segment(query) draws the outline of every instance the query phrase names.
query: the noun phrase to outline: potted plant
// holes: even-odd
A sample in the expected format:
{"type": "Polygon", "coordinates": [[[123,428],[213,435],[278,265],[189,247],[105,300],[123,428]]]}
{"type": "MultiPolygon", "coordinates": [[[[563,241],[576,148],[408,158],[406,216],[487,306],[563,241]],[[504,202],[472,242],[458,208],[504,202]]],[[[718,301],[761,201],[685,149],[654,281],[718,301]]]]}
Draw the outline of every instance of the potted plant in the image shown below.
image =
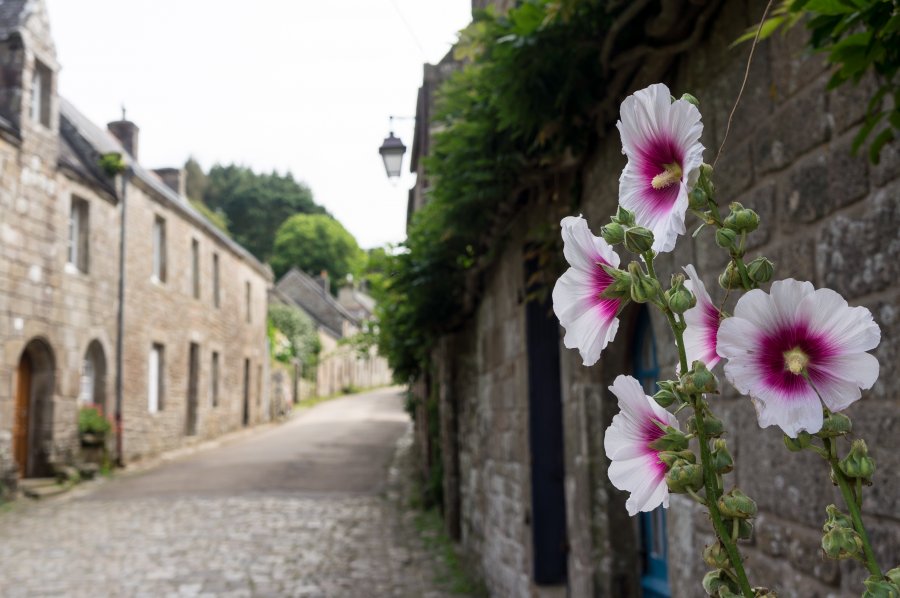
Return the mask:
{"type": "Polygon", "coordinates": [[[103,415],[101,407],[97,405],[82,406],[78,415],[78,430],[80,442],[82,447],[101,447],[105,445],[107,435],[112,428],[111,422],[103,415]]]}

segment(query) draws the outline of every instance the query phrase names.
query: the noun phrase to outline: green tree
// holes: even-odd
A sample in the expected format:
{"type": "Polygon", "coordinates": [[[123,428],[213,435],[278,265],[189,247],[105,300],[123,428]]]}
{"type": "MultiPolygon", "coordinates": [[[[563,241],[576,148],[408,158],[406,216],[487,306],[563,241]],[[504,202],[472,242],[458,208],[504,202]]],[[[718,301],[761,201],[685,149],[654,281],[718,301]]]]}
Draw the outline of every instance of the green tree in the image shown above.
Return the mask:
{"type": "Polygon", "coordinates": [[[280,276],[295,266],[313,276],[324,270],[328,272],[332,280],[343,280],[347,274],[358,273],[364,264],[365,255],[359,247],[354,237],[337,221],[330,216],[323,214],[297,214],[286,220],[276,231],[271,261],[275,275],[280,276]]]}
{"type": "Polygon", "coordinates": [[[314,323],[305,313],[295,307],[278,304],[271,304],[268,311],[269,327],[269,333],[273,358],[288,364],[297,358],[303,365],[304,377],[315,376],[321,345],[314,323]],[[287,345],[283,347],[274,331],[280,332],[287,341],[287,345]]]}
{"type": "Polygon", "coordinates": [[[225,213],[232,236],[259,259],[266,261],[271,257],[275,233],[284,221],[295,214],[326,214],[325,209],[314,202],[311,190],[304,184],[295,180],[291,174],[281,175],[276,172],[265,174],[258,174],[246,167],[234,165],[214,165],[207,174],[207,184],[203,194],[203,202],[211,209],[225,213]]]}
{"type": "Polygon", "coordinates": [[[193,201],[202,201],[205,191],[208,185],[208,179],[206,174],[195,158],[192,156],[184,163],[186,196],[193,201]]]}

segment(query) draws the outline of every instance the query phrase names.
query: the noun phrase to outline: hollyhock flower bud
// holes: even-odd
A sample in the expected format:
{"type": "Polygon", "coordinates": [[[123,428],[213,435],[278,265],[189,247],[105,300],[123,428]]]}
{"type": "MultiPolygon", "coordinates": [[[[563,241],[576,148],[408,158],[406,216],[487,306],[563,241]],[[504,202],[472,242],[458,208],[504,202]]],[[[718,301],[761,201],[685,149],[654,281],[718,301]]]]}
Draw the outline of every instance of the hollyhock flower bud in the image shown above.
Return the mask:
{"type": "Polygon", "coordinates": [[[759,225],[760,219],[758,215],[754,210],[745,208],[738,210],[735,214],[734,223],[738,231],[745,233],[750,233],[757,229],[759,225]]]}
{"type": "Polygon", "coordinates": [[[861,438],[852,442],[850,453],[844,459],[839,462],[839,467],[844,474],[851,478],[861,478],[865,480],[870,480],[875,470],[875,462],[868,454],[866,443],[861,438]]]}
{"type": "Polygon", "coordinates": [[[703,362],[699,360],[695,360],[692,365],[692,369],[681,377],[681,387],[686,394],[705,394],[717,392],[717,382],[716,378],[709,370],[703,362]]]}
{"type": "Polygon", "coordinates": [[[689,202],[689,206],[692,210],[699,211],[705,211],[709,206],[709,198],[705,191],[700,186],[696,186],[691,192],[688,197],[689,202]]]}
{"type": "Polygon", "coordinates": [[[689,93],[683,93],[680,99],[688,102],[699,108],[700,104],[699,100],[696,97],[689,93]]]}
{"type": "Polygon", "coordinates": [[[600,295],[603,299],[629,300],[630,296],[632,281],[631,275],[627,272],[611,266],[604,264],[600,267],[607,273],[612,280],[600,295]]]}
{"type": "Polygon", "coordinates": [[[731,472],[733,469],[733,458],[727,448],[726,441],[718,437],[713,444],[713,449],[711,454],[713,467],[718,473],[723,474],[731,472]]]}
{"type": "Polygon", "coordinates": [[[637,303],[655,302],[658,300],[661,290],[659,283],[656,279],[645,275],[638,262],[631,262],[629,265],[629,271],[632,281],[631,290],[631,299],[637,303]]]}
{"type": "Polygon", "coordinates": [[[854,530],[841,527],[836,527],[826,532],[822,539],[822,546],[823,550],[828,557],[836,560],[840,559],[855,558],[862,554],[863,550],[863,543],[858,533],[854,530]]]}
{"type": "Polygon", "coordinates": [[[663,451],[658,454],[659,460],[670,468],[678,461],[683,460],[692,464],[696,462],[696,456],[691,450],[681,450],[679,451],[663,451]]]}
{"type": "Polygon", "coordinates": [[[702,583],[703,588],[709,596],[720,597],[723,589],[733,593],[739,591],[738,586],[726,570],[721,568],[708,572],[704,577],[702,583]]]}
{"type": "Polygon", "coordinates": [[[643,254],[652,248],[654,240],[654,235],[649,229],[638,226],[625,229],[624,236],[624,243],[627,249],[638,254],[643,254]]]}
{"type": "Polygon", "coordinates": [[[895,567],[887,572],[885,575],[891,582],[900,587],[900,567],[895,567]]]}
{"type": "Polygon", "coordinates": [[[900,598],[900,586],[888,579],[881,577],[871,576],[863,582],[866,589],[861,598],[900,598]]]}
{"type": "MultiPolygon", "coordinates": [[[[747,519],[738,519],[738,538],[747,540],[751,538],[753,530],[753,525],[751,521],[747,519]]],[[[733,520],[726,520],[726,526],[730,528],[733,524],[733,520]]]]}
{"type": "Polygon", "coordinates": [[[747,265],[747,269],[750,279],[759,284],[769,282],[774,274],[774,266],[771,261],[764,257],[758,257],[752,261],[747,265]]]}
{"type": "Polygon", "coordinates": [[[836,528],[840,528],[853,529],[853,523],[851,518],[847,515],[841,512],[834,504],[831,504],[826,507],[827,518],[822,530],[826,532],[836,528]]]}
{"type": "Polygon", "coordinates": [[[734,230],[727,228],[721,228],[715,231],[715,239],[718,246],[730,251],[737,248],[738,240],[738,235],[734,230]]]}
{"type": "Polygon", "coordinates": [[[612,222],[622,225],[624,227],[635,226],[635,218],[633,213],[619,205],[616,214],[611,218],[612,222]]]}
{"type": "Polygon", "coordinates": [[[720,275],[718,280],[721,287],[726,290],[736,289],[742,287],[742,281],[739,270],[737,268],[734,261],[730,261],[726,267],[725,271],[720,275]]]}
{"type": "MultiPolygon", "coordinates": [[[[716,438],[720,436],[724,433],[724,426],[721,420],[709,414],[704,417],[704,430],[707,436],[711,438],[716,438]]],[[[686,422],[687,431],[692,434],[698,434],[695,415],[691,415],[686,422]]]]}
{"type": "Polygon", "coordinates": [[[822,429],[815,435],[824,438],[832,438],[848,434],[852,429],[852,423],[848,416],[841,413],[830,413],[824,419],[822,429]]]}
{"type": "Polygon", "coordinates": [[[655,393],[652,398],[662,407],[667,408],[670,406],[676,401],[677,397],[675,393],[669,390],[663,389],[655,393]]]}
{"type": "Polygon", "coordinates": [[[720,511],[724,517],[735,519],[746,519],[754,517],[757,513],[757,506],[755,502],[741,491],[736,488],[719,498],[718,505],[720,511]]]}
{"type": "Polygon", "coordinates": [[[696,491],[700,489],[703,485],[703,471],[701,466],[683,459],[675,460],[675,462],[666,474],[665,479],[667,485],[670,491],[676,493],[684,493],[689,490],[696,491]]]}
{"type": "Polygon", "coordinates": [[[601,236],[605,241],[611,245],[615,245],[622,242],[624,239],[625,230],[622,225],[616,222],[611,222],[600,229],[601,236]]]}
{"type": "Polygon", "coordinates": [[[730,563],[728,555],[720,541],[716,540],[714,543],[706,546],[703,552],[703,559],[706,564],[714,568],[723,568],[730,567],[730,563]]]}
{"type": "Polygon", "coordinates": [[[806,432],[800,432],[797,438],[792,438],[787,435],[783,436],[784,443],[787,449],[793,452],[797,452],[803,450],[811,445],[812,438],[810,434],[806,432]]]}
{"type": "Polygon", "coordinates": [[[684,286],[684,275],[674,275],[672,286],[665,294],[668,306],[674,314],[682,314],[696,305],[697,301],[696,297],[684,286]]]}
{"type": "Polygon", "coordinates": [[[665,426],[663,435],[652,441],[648,445],[651,449],[659,451],[681,451],[687,448],[688,444],[688,440],[682,432],[670,426],[665,426]]]}

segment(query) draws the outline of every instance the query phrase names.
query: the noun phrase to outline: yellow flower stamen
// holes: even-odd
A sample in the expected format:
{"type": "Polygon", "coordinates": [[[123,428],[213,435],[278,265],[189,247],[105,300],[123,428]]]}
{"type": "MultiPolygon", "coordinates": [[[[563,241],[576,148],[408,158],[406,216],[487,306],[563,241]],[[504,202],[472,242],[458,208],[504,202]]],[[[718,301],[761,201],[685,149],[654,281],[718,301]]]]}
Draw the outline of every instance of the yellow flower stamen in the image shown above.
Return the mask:
{"type": "Polygon", "coordinates": [[[792,373],[796,375],[799,375],[804,372],[809,362],[809,357],[802,351],[798,347],[784,353],[785,364],[787,369],[792,373]]]}
{"type": "Polygon", "coordinates": [[[664,171],[657,175],[652,179],[651,184],[652,187],[657,190],[668,187],[681,181],[683,171],[679,164],[675,163],[663,164],[664,171]]]}

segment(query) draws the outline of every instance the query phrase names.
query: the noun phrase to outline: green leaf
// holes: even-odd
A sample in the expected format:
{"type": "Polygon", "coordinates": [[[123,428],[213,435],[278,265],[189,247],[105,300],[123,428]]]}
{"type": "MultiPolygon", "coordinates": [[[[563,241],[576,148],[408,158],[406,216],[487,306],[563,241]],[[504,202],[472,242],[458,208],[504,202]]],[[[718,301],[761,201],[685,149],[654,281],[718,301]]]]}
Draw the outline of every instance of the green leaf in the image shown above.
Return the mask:
{"type": "Polygon", "coordinates": [[[776,16],[766,20],[763,24],[761,29],[757,26],[749,27],[747,31],[735,40],[729,47],[733,48],[742,43],[755,39],[758,29],[760,32],[760,40],[767,39],[785,23],[785,17],[781,16],[776,16]]]}
{"type": "Polygon", "coordinates": [[[851,13],[856,11],[856,7],[848,2],[840,0],[810,0],[804,7],[806,11],[827,15],[841,15],[851,13]]]}
{"type": "Polygon", "coordinates": [[[890,128],[886,128],[877,135],[870,146],[869,151],[869,160],[875,164],[879,163],[881,150],[885,144],[893,140],[895,137],[894,131],[890,128]]]}

